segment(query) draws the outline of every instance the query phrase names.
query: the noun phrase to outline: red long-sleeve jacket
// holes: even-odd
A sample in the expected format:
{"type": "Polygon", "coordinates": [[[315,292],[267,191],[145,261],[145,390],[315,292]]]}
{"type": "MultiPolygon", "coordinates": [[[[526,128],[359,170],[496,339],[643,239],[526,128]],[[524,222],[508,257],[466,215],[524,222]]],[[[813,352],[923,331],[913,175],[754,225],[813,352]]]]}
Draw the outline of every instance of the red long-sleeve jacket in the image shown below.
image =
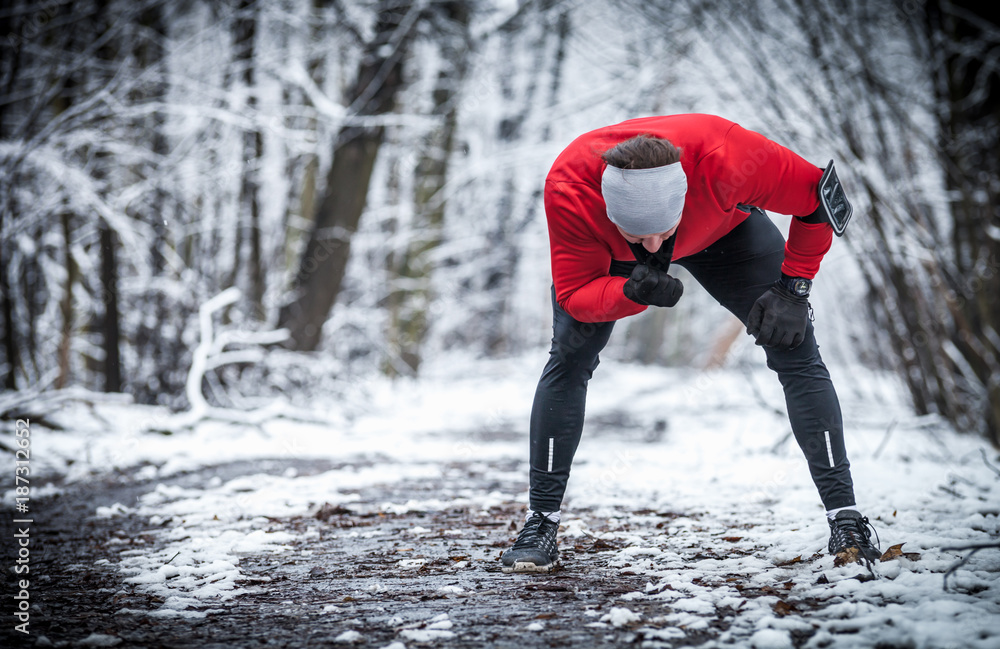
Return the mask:
{"type": "MultiPolygon", "coordinates": [[[[736,205],[752,205],[786,215],[805,216],[815,211],[819,204],[817,189],[823,171],[789,150],[756,133],[719,117],[699,113],[634,119],[586,133],[572,142],[556,159],[545,181],[544,199],[550,239],[552,274],[558,303],[572,316],[582,322],[606,322],[637,314],[646,308],[624,297],[622,286],[627,279],[608,275],[611,260],[635,260],[627,243],[607,216],[601,192],[601,178],[605,165],[599,156],[618,143],[643,133],[666,139],[679,148],[688,186],[682,218],[678,227],[673,258],[678,259],[705,249],[749,216],[736,205]]],[[[813,279],[832,241],[832,228],[828,223],[810,224],[792,218],[782,271],[792,276],[813,279]]]]}

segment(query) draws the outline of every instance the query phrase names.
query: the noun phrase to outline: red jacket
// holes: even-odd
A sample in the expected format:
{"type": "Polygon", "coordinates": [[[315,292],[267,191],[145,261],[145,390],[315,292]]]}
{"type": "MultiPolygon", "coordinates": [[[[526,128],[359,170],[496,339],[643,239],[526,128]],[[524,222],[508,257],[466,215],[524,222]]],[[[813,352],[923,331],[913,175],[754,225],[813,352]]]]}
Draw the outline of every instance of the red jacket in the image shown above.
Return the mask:
{"type": "MultiPolygon", "coordinates": [[[[625,297],[622,288],[626,278],[609,276],[610,260],[635,260],[627,243],[607,216],[601,192],[601,177],[605,166],[600,157],[603,152],[622,141],[643,133],[669,140],[681,150],[681,162],[688,184],[683,215],[679,224],[673,256],[674,260],[703,250],[742,222],[749,215],[735,206],[742,204],[793,216],[810,215],[818,206],[817,186],[823,171],[789,150],[730,121],[712,115],[688,114],[634,119],[586,133],[572,142],[556,159],[545,181],[544,199],[550,239],[552,272],[557,302],[572,316],[582,322],[606,322],[636,314],[646,309],[625,297]]],[[[808,224],[792,219],[782,270],[789,275],[813,279],[832,241],[832,227],[828,224],[808,224]]]]}

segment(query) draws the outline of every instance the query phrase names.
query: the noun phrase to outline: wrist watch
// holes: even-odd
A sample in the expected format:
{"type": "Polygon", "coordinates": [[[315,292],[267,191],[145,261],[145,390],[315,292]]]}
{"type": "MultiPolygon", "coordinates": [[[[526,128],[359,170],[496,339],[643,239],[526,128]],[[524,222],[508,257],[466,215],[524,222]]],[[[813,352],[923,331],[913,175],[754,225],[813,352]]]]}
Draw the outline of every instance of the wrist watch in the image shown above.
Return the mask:
{"type": "Polygon", "coordinates": [[[783,287],[795,296],[802,297],[808,297],[811,291],[812,281],[808,279],[796,277],[791,277],[783,274],[780,282],[783,287]]]}

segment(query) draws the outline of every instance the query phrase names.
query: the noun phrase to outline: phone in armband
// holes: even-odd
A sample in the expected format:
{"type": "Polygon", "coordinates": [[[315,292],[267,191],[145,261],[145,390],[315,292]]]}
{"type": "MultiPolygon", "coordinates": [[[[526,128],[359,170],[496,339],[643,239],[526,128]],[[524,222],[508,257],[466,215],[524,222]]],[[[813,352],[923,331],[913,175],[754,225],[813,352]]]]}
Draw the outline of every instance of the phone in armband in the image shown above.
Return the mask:
{"type": "Polygon", "coordinates": [[[819,184],[819,194],[820,202],[828,220],[837,236],[843,236],[853,213],[853,208],[846,196],[845,192],[836,172],[833,160],[831,160],[825,170],[819,184]]]}

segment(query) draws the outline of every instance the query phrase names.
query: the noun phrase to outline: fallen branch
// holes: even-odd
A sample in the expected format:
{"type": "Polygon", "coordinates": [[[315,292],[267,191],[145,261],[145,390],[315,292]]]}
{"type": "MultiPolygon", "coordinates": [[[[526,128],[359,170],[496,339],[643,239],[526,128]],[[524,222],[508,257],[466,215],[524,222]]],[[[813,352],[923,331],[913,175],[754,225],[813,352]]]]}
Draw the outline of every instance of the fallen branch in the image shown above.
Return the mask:
{"type": "Polygon", "coordinates": [[[965,546],[943,547],[941,551],[955,551],[957,552],[970,551],[967,555],[948,569],[944,575],[944,590],[948,590],[948,577],[954,574],[957,570],[963,566],[979,551],[985,549],[1000,549],[1000,541],[981,544],[973,544],[965,546]]]}
{"type": "Polygon", "coordinates": [[[277,418],[282,418],[309,423],[330,424],[328,420],[295,411],[279,400],[251,410],[215,407],[209,404],[202,391],[202,383],[207,372],[224,364],[257,362],[263,359],[264,352],[259,349],[225,351],[226,346],[233,343],[260,345],[272,345],[286,340],[289,334],[286,329],[270,331],[224,331],[216,335],[213,329],[212,316],[215,312],[236,302],[241,294],[237,288],[231,287],[205,302],[199,309],[200,340],[192,355],[192,362],[186,382],[186,394],[191,408],[160,423],[157,427],[147,429],[170,434],[179,429],[191,428],[197,423],[209,420],[219,421],[253,427],[264,433],[263,423],[277,418]]]}
{"type": "Polygon", "coordinates": [[[991,464],[987,457],[985,448],[979,448],[984,464],[990,469],[1000,477],[1000,469],[991,464]]]}

